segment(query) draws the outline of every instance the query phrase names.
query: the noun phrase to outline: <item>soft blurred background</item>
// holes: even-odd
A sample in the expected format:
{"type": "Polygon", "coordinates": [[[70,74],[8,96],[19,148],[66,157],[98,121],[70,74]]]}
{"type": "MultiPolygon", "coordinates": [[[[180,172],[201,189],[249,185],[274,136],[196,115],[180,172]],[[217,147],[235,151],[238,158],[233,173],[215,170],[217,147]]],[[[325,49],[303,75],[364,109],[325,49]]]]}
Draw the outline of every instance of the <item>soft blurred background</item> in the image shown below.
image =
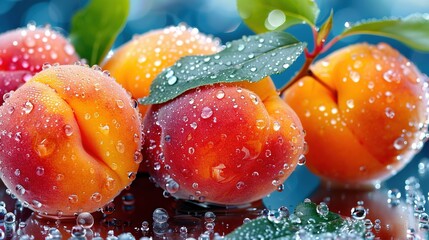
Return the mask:
{"type": "MultiPolygon", "coordinates": [[[[140,34],[151,30],[181,23],[185,23],[190,26],[199,28],[201,32],[220,38],[224,43],[252,33],[242,22],[237,12],[235,0],[131,0],[131,10],[127,24],[115,43],[115,47],[131,39],[134,34],[140,34]]],[[[70,28],[70,20],[74,13],[89,1],[86,0],[0,0],[0,32],[24,26],[31,21],[35,21],[37,25],[49,24],[67,34],[70,28]]],[[[334,24],[331,36],[338,34],[344,29],[344,23],[358,21],[362,19],[376,18],[378,19],[393,16],[402,17],[414,13],[429,13],[429,1],[421,0],[363,0],[355,1],[333,0],[317,0],[321,11],[319,18],[319,24],[327,18],[331,8],[335,10],[334,24]]],[[[274,193],[264,200],[267,207],[274,208],[286,203],[290,206],[294,206],[315,191],[319,183],[318,179],[307,171],[305,167],[298,167],[297,171],[286,181],[284,191],[274,193]]],[[[429,157],[429,143],[422,152],[414,158],[413,162],[382,186],[387,189],[397,188],[403,191],[405,179],[413,175],[420,177],[423,192],[427,194],[429,190],[429,185],[422,182],[428,180],[429,166],[425,157],[429,157]]],[[[395,47],[418,66],[422,72],[429,74],[428,64],[429,54],[414,51],[396,41],[379,37],[361,35],[347,38],[334,45],[333,50],[348,44],[359,41],[365,41],[373,43],[384,41],[395,47]]],[[[289,31],[302,41],[309,41],[311,34],[308,27],[302,26],[293,26],[289,31]]],[[[274,77],[276,84],[280,86],[284,80],[290,78],[301,65],[297,63],[283,74],[274,77]]]]}

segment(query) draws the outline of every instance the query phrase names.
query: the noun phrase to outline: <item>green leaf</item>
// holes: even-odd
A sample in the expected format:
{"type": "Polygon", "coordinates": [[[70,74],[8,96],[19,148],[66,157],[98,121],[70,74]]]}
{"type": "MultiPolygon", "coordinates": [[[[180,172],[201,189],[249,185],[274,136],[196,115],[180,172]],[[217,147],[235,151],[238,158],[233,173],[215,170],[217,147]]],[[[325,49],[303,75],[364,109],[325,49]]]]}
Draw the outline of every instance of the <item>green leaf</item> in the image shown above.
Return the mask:
{"type": "Polygon", "coordinates": [[[76,13],[72,18],[71,27],[70,39],[80,57],[86,59],[90,65],[99,64],[107,54],[114,42],[117,36],[125,25],[129,10],[129,0],[91,0],[87,6],[76,13]]]}
{"type": "Polygon", "coordinates": [[[323,42],[325,41],[329,34],[331,30],[333,21],[333,10],[331,10],[330,15],[326,21],[325,21],[321,27],[317,36],[317,45],[319,45],[323,42]]]}
{"type": "Polygon", "coordinates": [[[304,202],[297,206],[293,214],[288,217],[282,217],[284,218],[274,216],[262,217],[251,221],[239,227],[231,233],[226,236],[225,239],[296,239],[296,236],[300,236],[303,239],[317,239],[324,235],[330,235],[329,239],[335,239],[339,238],[343,239],[347,239],[355,237],[363,237],[365,233],[365,227],[362,220],[346,220],[337,214],[330,212],[326,212],[322,215],[318,213],[316,204],[309,202],[304,202]]]}
{"type": "Polygon", "coordinates": [[[276,30],[277,31],[282,31],[294,25],[304,23],[314,26],[317,18],[320,11],[315,0],[237,0],[237,6],[239,14],[243,20],[251,29],[257,33],[259,33],[276,30]]]}
{"type": "Polygon", "coordinates": [[[422,51],[429,51],[429,14],[414,14],[404,18],[376,20],[371,20],[357,23],[346,29],[340,36],[344,37],[357,34],[370,34],[383,36],[395,39],[414,49],[422,51]]]}
{"type": "Polygon", "coordinates": [[[150,88],[150,96],[138,100],[143,104],[154,104],[166,102],[178,96],[186,91],[200,86],[224,82],[235,82],[247,80],[251,82],[256,82],[269,75],[279,73],[288,68],[298,57],[303,51],[305,44],[300,42],[288,33],[282,32],[273,32],[260,35],[249,36],[226,44],[225,49],[216,54],[205,56],[191,56],[185,57],[176,62],[173,66],[164,70],[153,82],[150,88]]]}

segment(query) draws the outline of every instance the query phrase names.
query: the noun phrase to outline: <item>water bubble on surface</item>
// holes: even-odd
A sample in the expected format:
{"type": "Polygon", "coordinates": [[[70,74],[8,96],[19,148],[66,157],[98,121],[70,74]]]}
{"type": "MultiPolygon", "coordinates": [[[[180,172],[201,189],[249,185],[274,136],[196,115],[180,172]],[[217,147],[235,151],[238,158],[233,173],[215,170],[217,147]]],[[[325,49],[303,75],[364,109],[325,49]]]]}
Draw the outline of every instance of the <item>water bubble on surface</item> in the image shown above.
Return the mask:
{"type": "Polygon", "coordinates": [[[106,204],[102,209],[103,214],[109,215],[112,214],[115,210],[115,204],[112,202],[110,202],[106,204]]]}
{"type": "Polygon", "coordinates": [[[396,150],[401,150],[405,148],[407,144],[407,141],[402,137],[397,138],[394,142],[393,145],[396,150]]]}
{"type": "Polygon", "coordinates": [[[134,205],[135,203],[135,196],[130,192],[126,193],[122,196],[122,201],[123,205],[127,206],[134,205]]]}
{"type": "Polygon", "coordinates": [[[135,240],[135,237],[131,234],[133,233],[127,232],[123,233],[120,233],[122,234],[118,235],[117,239],[120,240],[135,240]]]}
{"type": "Polygon", "coordinates": [[[392,119],[395,117],[395,113],[393,109],[389,107],[386,107],[385,110],[385,114],[387,118],[392,119]]]}
{"type": "Polygon", "coordinates": [[[357,220],[361,220],[365,218],[367,213],[366,209],[361,205],[359,205],[357,206],[352,208],[351,210],[351,214],[352,218],[357,220]]]}
{"type": "Polygon", "coordinates": [[[418,170],[419,174],[425,174],[429,172],[429,158],[422,158],[418,164],[418,170]]]}
{"type": "Polygon", "coordinates": [[[350,99],[346,101],[346,106],[351,109],[353,109],[355,105],[354,104],[354,100],[352,99],[350,99]]]}
{"type": "Polygon", "coordinates": [[[290,212],[288,208],[285,206],[280,206],[277,211],[278,211],[279,217],[279,218],[284,219],[288,218],[290,216],[290,212]]]}
{"type": "Polygon", "coordinates": [[[329,208],[326,203],[322,202],[318,205],[317,204],[316,210],[319,215],[323,217],[326,217],[327,216],[329,212],[329,208]]]}
{"type": "Polygon", "coordinates": [[[204,107],[203,108],[201,114],[201,118],[206,119],[210,118],[213,114],[213,112],[211,108],[206,106],[204,107]]]}
{"type": "Polygon", "coordinates": [[[149,223],[147,221],[143,221],[141,225],[141,230],[144,232],[148,232],[149,230],[149,223]]]}
{"type": "Polygon", "coordinates": [[[54,227],[50,228],[49,227],[47,238],[46,236],[46,240],[58,240],[62,239],[62,235],[60,231],[56,228],[52,228],[54,227]]]}
{"type": "Polygon", "coordinates": [[[388,198],[387,201],[391,206],[395,206],[399,205],[401,196],[401,192],[397,189],[389,189],[387,193],[388,198]]]}
{"type": "Polygon", "coordinates": [[[86,212],[81,212],[77,217],[76,221],[77,225],[81,226],[83,228],[87,229],[92,227],[94,223],[94,217],[90,214],[92,213],[86,212]]]}
{"type": "Polygon", "coordinates": [[[163,208],[158,208],[156,209],[155,209],[152,215],[153,219],[153,221],[160,224],[165,223],[168,221],[169,217],[168,212],[163,208]]]}
{"type": "Polygon", "coordinates": [[[16,217],[14,213],[10,212],[9,212],[5,214],[3,219],[5,224],[14,224],[16,220],[16,217]]]}
{"type": "Polygon", "coordinates": [[[305,165],[306,161],[306,159],[305,155],[301,154],[298,159],[298,165],[302,166],[305,165]]]}
{"type": "Polygon", "coordinates": [[[83,228],[83,227],[79,225],[76,225],[72,227],[71,232],[71,236],[74,237],[84,237],[85,235],[85,228],[83,228]]]}
{"type": "Polygon", "coordinates": [[[25,114],[27,114],[31,113],[32,109],[33,111],[34,106],[30,101],[26,101],[22,109],[25,114]]]}
{"type": "Polygon", "coordinates": [[[216,98],[219,99],[219,100],[224,98],[225,96],[225,92],[223,90],[219,90],[216,94],[216,98]]]}
{"type": "Polygon", "coordinates": [[[177,192],[178,192],[178,191],[180,187],[180,186],[174,179],[170,178],[166,183],[165,187],[168,193],[173,194],[177,192]]]}
{"type": "Polygon", "coordinates": [[[209,211],[205,213],[204,216],[204,221],[210,223],[215,221],[216,220],[216,216],[213,212],[209,211]]]}

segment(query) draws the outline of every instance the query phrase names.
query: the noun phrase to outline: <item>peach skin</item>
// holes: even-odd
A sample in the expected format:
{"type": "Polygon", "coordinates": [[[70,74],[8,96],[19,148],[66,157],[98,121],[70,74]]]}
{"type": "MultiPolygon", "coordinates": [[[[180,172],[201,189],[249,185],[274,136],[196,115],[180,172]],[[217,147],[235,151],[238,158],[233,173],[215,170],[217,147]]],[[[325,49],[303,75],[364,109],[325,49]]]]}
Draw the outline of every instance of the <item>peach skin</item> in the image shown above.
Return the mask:
{"type": "MultiPolygon", "coordinates": [[[[182,57],[190,55],[206,55],[215,53],[220,50],[219,41],[201,33],[195,28],[189,28],[184,25],[180,25],[152,31],[135,37],[129,42],[120,47],[104,65],[103,68],[109,71],[116,80],[136,99],[145,97],[149,95],[150,86],[157,75],[166,68],[171,66],[182,57]]],[[[149,105],[139,105],[140,111],[144,117],[149,105]]]]}
{"type": "Polygon", "coordinates": [[[101,71],[84,66],[75,65],[51,66],[40,72],[12,94],[8,94],[4,104],[0,108],[0,141],[1,179],[16,197],[28,205],[33,210],[44,216],[57,217],[71,216],[82,211],[94,212],[110,201],[132,182],[142,158],[141,151],[141,120],[135,103],[120,85],[101,71]]]}
{"type": "MultiPolygon", "coordinates": [[[[42,70],[43,64],[47,63],[52,64],[70,64],[79,60],[73,46],[69,43],[67,39],[58,32],[48,27],[38,28],[34,25],[30,24],[26,28],[22,28],[13,30],[0,34],[0,95],[2,96],[6,93],[12,90],[16,90],[20,86],[31,78],[36,73],[42,70]]],[[[0,97],[0,105],[4,102],[0,97]]]]}
{"type": "Polygon", "coordinates": [[[166,103],[152,106],[144,119],[144,158],[151,175],[158,184],[172,195],[179,198],[226,205],[236,205],[245,204],[260,199],[279,188],[295,168],[304,150],[304,135],[300,121],[293,111],[278,95],[270,78],[266,78],[256,83],[245,82],[230,84],[217,84],[193,89],[166,103]]]}
{"type": "Polygon", "coordinates": [[[297,113],[301,120],[306,131],[309,150],[307,157],[307,165],[313,172],[329,182],[347,187],[369,185],[388,178],[404,167],[421,148],[427,137],[428,107],[427,77],[420,72],[411,62],[395,50],[386,44],[371,45],[367,44],[356,44],[337,51],[319,61],[311,67],[312,75],[303,78],[289,88],[284,95],[284,99],[297,113]]]}

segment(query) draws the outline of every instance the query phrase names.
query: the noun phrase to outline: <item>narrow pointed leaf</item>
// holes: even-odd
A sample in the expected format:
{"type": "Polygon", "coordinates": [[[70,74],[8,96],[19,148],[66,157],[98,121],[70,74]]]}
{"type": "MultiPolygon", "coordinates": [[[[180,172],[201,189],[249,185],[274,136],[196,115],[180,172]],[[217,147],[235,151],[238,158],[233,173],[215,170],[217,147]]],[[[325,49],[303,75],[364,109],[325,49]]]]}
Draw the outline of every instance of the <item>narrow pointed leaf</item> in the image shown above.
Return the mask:
{"type": "Polygon", "coordinates": [[[329,239],[363,239],[365,232],[365,228],[362,220],[358,221],[354,220],[346,220],[337,214],[330,212],[323,216],[318,213],[316,204],[312,203],[301,203],[296,208],[293,215],[288,217],[272,219],[270,220],[266,217],[262,217],[251,221],[239,227],[231,233],[226,236],[225,239],[271,239],[275,240],[286,239],[297,239],[298,233],[300,237],[299,239],[325,239],[321,236],[329,236],[329,239]]]}
{"type": "Polygon", "coordinates": [[[370,20],[357,23],[346,29],[340,36],[344,37],[357,34],[368,34],[384,36],[395,39],[414,49],[422,51],[429,51],[429,14],[414,14],[404,18],[400,18],[376,20],[370,20]]]}
{"type": "Polygon", "coordinates": [[[237,0],[237,7],[240,15],[243,20],[254,32],[259,33],[275,30],[280,31],[284,30],[294,25],[304,23],[314,26],[320,11],[315,0],[237,0]]]}
{"type": "Polygon", "coordinates": [[[331,30],[333,21],[333,10],[331,10],[330,15],[328,18],[321,27],[318,34],[317,39],[317,43],[319,44],[325,41],[329,34],[331,30]]]}
{"type": "Polygon", "coordinates": [[[125,25],[129,10],[129,0],[91,0],[86,7],[77,12],[72,19],[71,26],[70,39],[80,57],[86,59],[90,65],[99,64],[107,54],[114,42],[117,36],[125,25]]]}
{"type": "Polygon", "coordinates": [[[305,44],[300,42],[288,33],[282,32],[273,32],[260,35],[249,36],[226,44],[225,49],[216,54],[205,56],[189,56],[181,59],[158,75],[150,87],[150,96],[138,100],[142,104],[156,104],[168,101],[178,96],[186,91],[200,86],[224,82],[237,82],[246,80],[252,82],[256,82],[269,75],[280,73],[289,67],[298,57],[303,51],[305,44]]]}

